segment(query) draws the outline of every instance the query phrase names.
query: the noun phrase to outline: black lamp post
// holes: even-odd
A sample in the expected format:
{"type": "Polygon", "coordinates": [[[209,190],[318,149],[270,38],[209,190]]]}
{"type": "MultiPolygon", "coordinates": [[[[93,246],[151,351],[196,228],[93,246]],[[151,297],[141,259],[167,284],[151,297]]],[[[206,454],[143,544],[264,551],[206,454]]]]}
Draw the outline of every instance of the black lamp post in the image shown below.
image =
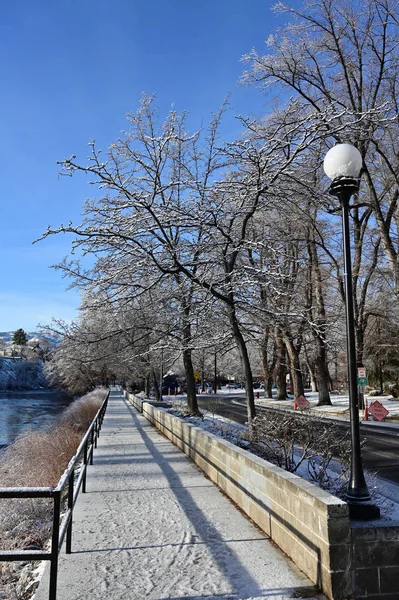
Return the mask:
{"type": "Polygon", "coordinates": [[[215,349],[214,358],[214,393],[217,394],[217,352],[215,349]]]}
{"type": "Polygon", "coordinates": [[[163,398],[162,391],[163,386],[164,368],[164,352],[162,348],[161,350],[161,354],[160,373],[160,382],[159,386],[160,392],[160,400],[162,403],[163,398]]]}
{"type": "Polygon", "coordinates": [[[379,508],[371,503],[371,499],[365,479],[362,465],[359,422],[359,415],[355,333],[351,258],[349,219],[349,205],[351,196],[359,190],[360,176],[362,165],[362,158],[359,151],[353,146],[349,144],[337,144],[327,154],[324,161],[324,169],[326,174],[332,181],[329,193],[338,197],[342,211],[343,244],[344,258],[346,326],[348,367],[349,399],[351,435],[351,472],[349,484],[345,499],[349,505],[350,516],[355,519],[368,520],[379,518],[380,514],[379,508]]]}

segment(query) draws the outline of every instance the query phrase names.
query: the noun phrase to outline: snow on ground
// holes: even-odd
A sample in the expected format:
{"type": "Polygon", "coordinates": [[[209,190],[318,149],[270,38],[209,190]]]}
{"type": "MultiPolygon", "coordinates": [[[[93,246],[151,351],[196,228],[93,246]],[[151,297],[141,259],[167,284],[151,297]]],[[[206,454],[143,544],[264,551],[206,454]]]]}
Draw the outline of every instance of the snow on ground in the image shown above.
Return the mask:
{"type": "MultiPolygon", "coordinates": [[[[318,392],[305,392],[306,399],[310,402],[310,410],[324,415],[339,416],[349,419],[349,396],[346,394],[330,393],[332,406],[327,406],[317,407],[318,399],[318,392]]],[[[390,412],[385,421],[399,419],[399,399],[394,399],[392,395],[380,396],[367,396],[367,393],[364,398],[368,400],[369,407],[372,402],[378,401],[390,412]]],[[[291,394],[288,400],[281,400],[266,398],[264,396],[264,390],[254,389],[255,395],[260,394],[255,399],[256,404],[263,405],[268,405],[286,408],[293,408],[294,398],[291,394]]],[[[217,395],[231,396],[238,395],[245,397],[245,388],[232,389],[230,386],[224,386],[218,391],[217,395]]],[[[162,399],[173,401],[174,396],[168,396],[164,395],[162,399]]],[[[185,395],[179,395],[175,398],[185,398],[185,395]]]]}
{"type": "MultiPolygon", "coordinates": [[[[318,392],[306,392],[306,397],[310,404],[310,410],[326,415],[337,415],[349,418],[349,396],[346,394],[340,394],[332,393],[330,394],[332,406],[317,407],[318,399],[318,392]]],[[[377,401],[381,403],[389,412],[386,420],[388,421],[393,418],[399,418],[399,399],[394,400],[392,396],[374,396],[370,397],[366,394],[364,398],[368,400],[369,407],[372,402],[377,401]]],[[[292,408],[294,400],[292,396],[291,400],[281,401],[262,398],[256,401],[261,405],[270,403],[275,406],[279,406],[292,408]]]]}

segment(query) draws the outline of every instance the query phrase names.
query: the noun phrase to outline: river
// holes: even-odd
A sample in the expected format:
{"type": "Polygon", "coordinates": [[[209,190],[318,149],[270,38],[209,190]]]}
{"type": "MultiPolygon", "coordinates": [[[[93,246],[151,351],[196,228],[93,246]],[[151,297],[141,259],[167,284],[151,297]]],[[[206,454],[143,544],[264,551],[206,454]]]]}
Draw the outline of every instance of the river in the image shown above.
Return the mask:
{"type": "Polygon", "coordinates": [[[38,429],[50,424],[71,402],[71,397],[62,392],[53,390],[34,390],[30,391],[6,392],[0,392],[0,448],[12,443],[18,435],[25,432],[30,429],[38,429]]]}

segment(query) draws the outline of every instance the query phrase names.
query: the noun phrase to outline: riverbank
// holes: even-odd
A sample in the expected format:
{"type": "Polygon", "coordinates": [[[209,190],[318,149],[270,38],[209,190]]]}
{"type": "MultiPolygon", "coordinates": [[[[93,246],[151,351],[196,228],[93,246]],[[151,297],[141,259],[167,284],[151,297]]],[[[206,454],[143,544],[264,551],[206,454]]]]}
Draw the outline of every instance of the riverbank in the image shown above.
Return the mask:
{"type": "MultiPolygon", "coordinates": [[[[0,460],[0,479],[2,487],[55,486],[75,453],[83,436],[101,405],[108,391],[104,388],[100,388],[83,397],[73,401],[50,426],[31,431],[21,436],[7,448],[0,460]]],[[[1,550],[22,549],[44,549],[50,536],[52,519],[52,508],[51,501],[44,499],[7,499],[0,502],[0,546],[1,550]]],[[[12,563],[0,563],[0,600],[10,600],[11,598],[26,599],[35,591],[28,586],[35,564],[29,563],[10,562],[12,563]],[[19,583],[22,574],[24,583],[19,583]]]]}

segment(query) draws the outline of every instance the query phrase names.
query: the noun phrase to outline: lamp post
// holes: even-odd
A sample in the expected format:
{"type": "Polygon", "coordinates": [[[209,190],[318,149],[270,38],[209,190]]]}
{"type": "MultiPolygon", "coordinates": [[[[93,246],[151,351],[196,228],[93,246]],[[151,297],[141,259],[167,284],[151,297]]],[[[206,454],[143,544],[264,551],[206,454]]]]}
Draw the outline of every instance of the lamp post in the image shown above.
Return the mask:
{"type": "Polygon", "coordinates": [[[215,349],[214,358],[214,393],[217,394],[217,352],[215,349]]]}
{"type": "Polygon", "coordinates": [[[348,368],[349,396],[351,443],[351,472],[349,484],[345,499],[349,505],[350,516],[355,519],[368,520],[379,518],[380,514],[379,508],[372,504],[364,475],[361,457],[357,379],[356,351],[354,317],[352,278],[349,220],[350,200],[351,196],[359,190],[360,178],[360,173],[362,166],[362,158],[360,152],[352,145],[346,143],[334,146],[327,154],[324,161],[324,170],[326,174],[332,181],[329,192],[337,197],[341,205],[343,238],[346,325],[348,368]]]}
{"type": "Polygon", "coordinates": [[[162,394],[163,382],[164,360],[164,352],[162,348],[161,350],[161,354],[160,373],[160,386],[159,384],[160,392],[160,400],[162,403],[163,398],[162,394]]]}

